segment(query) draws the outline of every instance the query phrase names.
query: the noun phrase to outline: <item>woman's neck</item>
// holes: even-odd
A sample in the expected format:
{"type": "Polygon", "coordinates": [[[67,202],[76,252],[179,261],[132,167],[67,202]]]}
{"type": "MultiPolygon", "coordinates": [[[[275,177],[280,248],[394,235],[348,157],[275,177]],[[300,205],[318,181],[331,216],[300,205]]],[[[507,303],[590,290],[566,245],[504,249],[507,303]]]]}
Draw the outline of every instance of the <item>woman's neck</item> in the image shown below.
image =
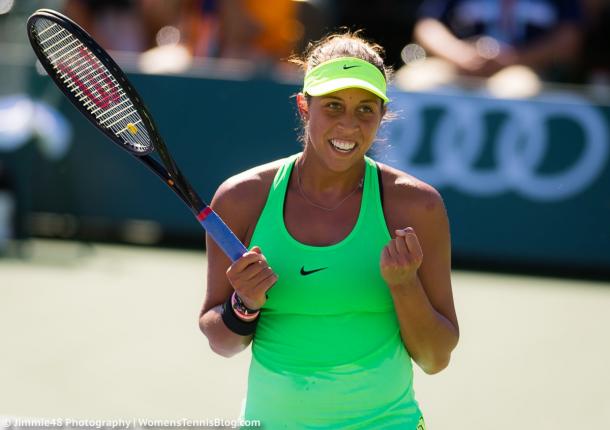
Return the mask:
{"type": "Polygon", "coordinates": [[[302,190],[309,196],[314,196],[318,195],[328,199],[339,198],[346,195],[358,187],[361,186],[364,178],[365,162],[364,157],[354,165],[343,171],[334,171],[328,168],[322,159],[321,159],[312,151],[308,151],[306,147],[300,157],[296,160],[295,165],[302,190]]]}

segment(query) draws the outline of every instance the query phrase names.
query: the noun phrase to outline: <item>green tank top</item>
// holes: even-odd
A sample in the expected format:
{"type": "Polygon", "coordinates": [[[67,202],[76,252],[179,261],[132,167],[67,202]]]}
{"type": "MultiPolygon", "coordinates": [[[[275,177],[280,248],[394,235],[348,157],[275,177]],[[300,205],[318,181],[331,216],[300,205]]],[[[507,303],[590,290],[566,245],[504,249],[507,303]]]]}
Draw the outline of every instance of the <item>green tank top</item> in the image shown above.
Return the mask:
{"type": "Polygon", "coordinates": [[[382,249],[390,239],[382,210],[376,163],[367,157],[360,212],[354,228],[341,242],[328,246],[311,246],[299,242],[291,236],[284,224],[283,207],[291,170],[299,154],[288,158],[277,172],[266,203],[253,233],[251,244],[260,246],[270,265],[279,276],[279,280],[269,292],[253,341],[244,419],[259,419],[264,429],[389,429],[414,430],[423,428],[423,420],[413,392],[411,359],[401,340],[398,323],[389,289],[381,277],[379,263],[382,249]]]}

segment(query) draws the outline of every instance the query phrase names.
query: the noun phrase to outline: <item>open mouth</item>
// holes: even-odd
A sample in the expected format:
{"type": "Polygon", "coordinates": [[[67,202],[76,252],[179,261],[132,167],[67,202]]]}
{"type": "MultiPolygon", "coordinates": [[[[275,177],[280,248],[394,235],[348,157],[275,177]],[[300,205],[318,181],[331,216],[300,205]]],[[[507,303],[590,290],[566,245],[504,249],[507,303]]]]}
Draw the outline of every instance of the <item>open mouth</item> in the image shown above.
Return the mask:
{"type": "Polygon", "coordinates": [[[329,142],[333,148],[340,152],[347,153],[351,152],[356,146],[356,143],[352,141],[345,140],[339,139],[330,139],[329,142]]]}

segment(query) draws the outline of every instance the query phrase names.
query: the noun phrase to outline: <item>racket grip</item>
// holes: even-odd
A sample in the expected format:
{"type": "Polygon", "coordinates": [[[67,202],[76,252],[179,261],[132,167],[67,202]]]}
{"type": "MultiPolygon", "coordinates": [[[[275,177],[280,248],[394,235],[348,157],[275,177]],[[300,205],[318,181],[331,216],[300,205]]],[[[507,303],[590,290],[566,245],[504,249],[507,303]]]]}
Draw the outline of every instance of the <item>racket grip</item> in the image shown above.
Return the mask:
{"type": "Polygon", "coordinates": [[[233,262],[240,258],[248,250],[215,212],[210,209],[209,210],[204,218],[198,217],[199,222],[215,242],[233,262]]]}

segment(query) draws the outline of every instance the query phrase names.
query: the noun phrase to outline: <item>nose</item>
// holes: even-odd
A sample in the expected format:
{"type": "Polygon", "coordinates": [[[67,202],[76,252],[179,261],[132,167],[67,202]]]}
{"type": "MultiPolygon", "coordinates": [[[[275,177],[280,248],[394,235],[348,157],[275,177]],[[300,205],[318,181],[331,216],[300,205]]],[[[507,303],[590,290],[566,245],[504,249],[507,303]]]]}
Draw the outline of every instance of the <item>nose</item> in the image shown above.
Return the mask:
{"type": "Polygon", "coordinates": [[[359,126],[358,120],[355,114],[347,112],[341,117],[338,125],[342,131],[348,132],[352,132],[357,130],[359,126]]]}

